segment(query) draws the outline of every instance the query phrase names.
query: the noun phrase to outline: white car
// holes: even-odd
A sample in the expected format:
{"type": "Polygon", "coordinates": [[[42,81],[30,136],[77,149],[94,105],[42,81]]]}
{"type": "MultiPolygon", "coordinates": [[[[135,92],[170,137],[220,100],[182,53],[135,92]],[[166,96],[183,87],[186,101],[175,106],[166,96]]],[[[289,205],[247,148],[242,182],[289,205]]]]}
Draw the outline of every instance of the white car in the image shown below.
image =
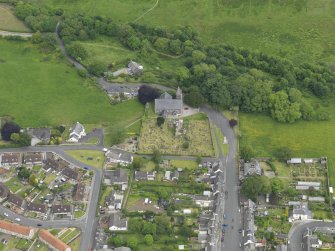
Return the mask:
{"type": "Polygon", "coordinates": [[[22,220],[19,218],[14,219],[19,222],[22,220]]]}
{"type": "Polygon", "coordinates": [[[9,217],[8,213],[5,212],[4,215],[7,217],[9,217]]]}

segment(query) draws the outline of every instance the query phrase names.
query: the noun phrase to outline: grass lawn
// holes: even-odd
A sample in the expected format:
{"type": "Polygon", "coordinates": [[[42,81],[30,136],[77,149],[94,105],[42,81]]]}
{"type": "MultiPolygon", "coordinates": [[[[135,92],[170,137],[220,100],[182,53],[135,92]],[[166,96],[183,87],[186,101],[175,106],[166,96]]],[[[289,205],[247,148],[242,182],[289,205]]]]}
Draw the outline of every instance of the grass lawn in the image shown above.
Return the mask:
{"type": "MultiPolygon", "coordinates": [[[[333,15],[335,8],[332,0],[306,1],[273,1],[269,0],[259,1],[255,0],[223,1],[212,0],[202,1],[191,0],[175,1],[170,1],[160,1],[156,7],[137,22],[150,25],[171,28],[188,25],[193,27],[204,41],[208,43],[224,42],[247,48],[255,49],[267,53],[280,55],[300,62],[304,60],[308,62],[321,60],[326,61],[334,61],[335,45],[333,39],[335,32],[335,20],[333,15]]],[[[65,10],[76,13],[81,12],[94,16],[99,15],[111,18],[116,21],[127,22],[132,22],[154,6],[157,0],[144,0],[140,1],[126,0],[87,0],[83,1],[45,0],[42,4],[59,7],[65,10]]],[[[41,0],[28,0],[41,5],[41,0]]]]}
{"type": "Polygon", "coordinates": [[[14,177],[11,179],[4,183],[6,184],[5,185],[10,189],[10,191],[14,193],[20,189],[24,187],[23,186],[21,182],[20,182],[18,178],[14,177]]]}
{"type": "Polygon", "coordinates": [[[21,32],[28,32],[30,31],[29,28],[24,25],[24,23],[17,19],[12,12],[12,11],[9,5],[4,4],[0,4],[0,30],[12,31],[21,32]]]}
{"type": "Polygon", "coordinates": [[[106,187],[106,188],[100,198],[99,203],[100,206],[105,206],[105,198],[109,195],[112,190],[112,188],[113,187],[110,186],[106,187]]]}
{"type": "Polygon", "coordinates": [[[44,181],[47,185],[51,183],[52,181],[56,179],[57,175],[55,174],[53,174],[49,173],[46,177],[44,181]]]}
{"type": "Polygon", "coordinates": [[[80,231],[76,229],[74,229],[74,230],[62,238],[62,240],[66,243],[67,243],[72,240],[72,239],[80,234],[80,231]]]}
{"type": "Polygon", "coordinates": [[[195,169],[199,166],[198,165],[195,161],[187,160],[170,160],[170,165],[171,167],[180,168],[191,169],[195,169]]]}
{"type": "Polygon", "coordinates": [[[136,100],[134,100],[116,105],[111,105],[106,94],[93,83],[88,80],[80,78],[75,69],[70,67],[64,59],[60,59],[54,54],[41,54],[30,42],[17,42],[0,39],[0,49],[1,53],[0,58],[0,84],[2,88],[0,95],[2,102],[1,115],[10,115],[23,127],[33,127],[64,124],[71,125],[76,121],[78,121],[89,124],[97,124],[105,126],[109,132],[113,130],[113,128],[126,126],[134,121],[143,114],[143,106],[136,100]],[[13,90],[20,90],[15,93],[15,99],[13,99],[13,90]],[[82,108],[85,102],[85,109],[82,108]],[[18,75],[18,68],[20,72],[18,75]]]}
{"type": "Polygon", "coordinates": [[[93,166],[98,168],[102,168],[104,163],[105,158],[104,153],[100,151],[84,150],[69,150],[71,151],[66,151],[67,154],[72,157],[88,165],[93,166]],[[88,159],[90,158],[94,158],[92,160],[88,159]]]}
{"type": "Polygon", "coordinates": [[[71,248],[71,250],[79,250],[80,242],[80,238],[76,238],[76,239],[69,244],[69,245],[71,248]]]}
{"type": "Polygon", "coordinates": [[[32,241],[24,239],[20,239],[16,246],[16,248],[22,250],[26,250],[31,246],[32,242],[32,241]]]}
{"type": "Polygon", "coordinates": [[[144,167],[139,170],[143,171],[154,171],[156,164],[152,161],[148,161],[144,166],[144,167]]]}
{"type": "Polygon", "coordinates": [[[335,142],[335,135],[334,131],[335,125],[335,121],[334,117],[335,113],[335,107],[328,107],[328,111],[332,113],[333,119],[329,121],[307,121],[309,122],[301,121],[291,124],[278,123],[269,117],[264,115],[250,114],[240,113],[241,145],[248,144],[253,147],[256,152],[256,156],[273,156],[278,148],[283,147],[288,147],[293,150],[294,156],[301,157],[315,157],[328,156],[329,172],[330,183],[334,186],[335,184],[335,154],[334,150],[335,142]]]}

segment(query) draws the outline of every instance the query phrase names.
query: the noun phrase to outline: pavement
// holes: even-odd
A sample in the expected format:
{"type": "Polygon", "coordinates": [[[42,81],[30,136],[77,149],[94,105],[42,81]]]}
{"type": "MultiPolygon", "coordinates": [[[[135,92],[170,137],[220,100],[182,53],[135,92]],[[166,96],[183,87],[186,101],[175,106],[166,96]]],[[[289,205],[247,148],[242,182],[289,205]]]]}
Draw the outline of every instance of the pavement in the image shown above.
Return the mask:
{"type": "Polygon", "coordinates": [[[309,220],[305,221],[300,221],[294,222],[294,223],[289,232],[288,237],[288,251],[301,251],[303,250],[303,246],[302,242],[303,236],[304,231],[308,228],[312,230],[313,230],[317,227],[326,227],[335,228],[335,222],[328,222],[313,220],[309,220]]]}
{"type": "Polygon", "coordinates": [[[237,167],[236,162],[236,144],[235,137],[233,129],[229,125],[229,120],[224,117],[222,113],[217,111],[212,108],[205,106],[199,110],[207,114],[212,123],[218,127],[226,137],[229,145],[229,151],[227,156],[220,155],[220,161],[224,164],[225,178],[225,183],[221,185],[224,187],[225,193],[224,200],[225,200],[223,205],[224,209],[224,216],[223,224],[229,225],[225,229],[224,241],[221,245],[221,250],[229,251],[233,251],[242,250],[239,245],[241,242],[243,245],[243,240],[242,235],[237,231],[243,227],[241,214],[238,209],[240,208],[239,201],[239,189],[238,184],[239,184],[237,167]]]}

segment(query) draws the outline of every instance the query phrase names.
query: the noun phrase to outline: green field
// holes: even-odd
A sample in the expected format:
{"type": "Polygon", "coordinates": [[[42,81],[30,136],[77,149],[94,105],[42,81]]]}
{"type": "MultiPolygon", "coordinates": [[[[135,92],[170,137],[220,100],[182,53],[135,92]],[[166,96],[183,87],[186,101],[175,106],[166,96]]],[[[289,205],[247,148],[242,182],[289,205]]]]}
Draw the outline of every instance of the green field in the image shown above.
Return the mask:
{"type": "MultiPolygon", "coordinates": [[[[259,50],[266,53],[275,54],[290,58],[297,62],[320,60],[329,62],[334,60],[335,50],[335,44],[333,38],[335,34],[335,21],[334,17],[335,9],[334,0],[322,0],[318,1],[306,0],[289,1],[257,0],[240,0],[234,1],[212,0],[201,1],[195,0],[170,0],[168,1],[160,1],[156,7],[136,22],[157,26],[172,28],[188,25],[192,26],[199,34],[203,40],[209,43],[224,42],[243,47],[259,50]]],[[[100,15],[111,18],[116,21],[130,22],[135,20],[155,5],[156,0],[144,0],[140,1],[128,0],[89,0],[83,1],[75,0],[71,1],[61,0],[27,0],[39,4],[43,3],[49,6],[60,7],[68,11],[77,13],[82,12],[88,15],[100,15]]]]}
{"type": "Polygon", "coordinates": [[[299,121],[293,124],[285,124],[277,122],[265,115],[249,114],[240,114],[241,145],[247,144],[253,147],[256,152],[256,156],[261,157],[274,156],[276,150],[281,147],[288,147],[293,150],[294,156],[301,157],[315,157],[326,156],[328,157],[329,169],[330,173],[329,176],[331,184],[335,186],[335,154],[334,150],[335,142],[335,135],[334,131],[335,125],[335,118],[334,120],[335,111],[334,107],[329,107],[329,112],[332,112],[333,118],[331,121],[311,121],[307,122],[303,121],[299,121]]]}
{"type": "Polygon", "coordinates": [[[107,127],[113,123],[113,127],[109,131],[118,126],[122,127],[131,123],[143,114],[143,107],[138,101],[134,100],[116,105],[111,105],[106,94],[98,88],[93,82],[79,77],[75,69],[70,67],[64,59],[60,59],[56,54],[41,54],[33,45],[28,42],[20,42],[8,41],[0,39],[0,85],[2,90],[0,94],[1,106],[1,112],[0,116],[9,115],[13,117],[17,123],[24,127],[27,126],[33,127],[37,126],[56,125],[62,124],[71,125],[76,121],[80,121],[89,124],[99,124],[107,127]]]}
{"type": "Polygon", "coordinates": [[[10,31],[23,32],[28,32],[30,31],[23,23],[14,16],[9,6],[4,4],[0,4],[0,30],[10,31]]]}
{"type": "Polygon", "coordinates": [[[99,151],[85,150],[69,150],[71,151],[66,151],[67,154],[75,159],[88,165],[93,166],[98,168],[102,168],[104,164],[105,157],[103,153],[104,152],[99,151]],[[93,158],[93,160],[87,159],[89,158],[93,158]]]}

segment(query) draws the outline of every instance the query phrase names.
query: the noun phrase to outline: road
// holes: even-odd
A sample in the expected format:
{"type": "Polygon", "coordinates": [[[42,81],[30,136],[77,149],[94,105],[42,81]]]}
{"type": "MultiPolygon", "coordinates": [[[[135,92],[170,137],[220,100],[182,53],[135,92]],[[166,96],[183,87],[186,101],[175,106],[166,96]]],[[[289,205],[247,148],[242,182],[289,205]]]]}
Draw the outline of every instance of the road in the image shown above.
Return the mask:
{"type": "Polygon", "coordinates": [[[221,129],[222,133],[226,136],[229,146],[229,151],[226,157],[220,154],[220,160],[225,166],[225,184],[223,184],[225,191],[224,216],[225,214],[224,224],[228,225],[225,230],[224,242],[221,246],[221,250],[230,251],[242,250],[238,245],[243,242],[242,236],[238,231],[242,226],[242,219],[241,214],[238,209],[239,209],[239,193],[238,184],[239,184],[237,168],[236,163],[236,144],[235,137],[233,129],[229,126],[229,122],[227,118],[224,117],[222,113],[215,110],[209,107],[203,107],[199,110],[201,111],[207,114],[207,115],[214,125],[221,129]]]}
{"type": "Polygon", "coordinates": [[[68,145],[66,146],[41,146],[5,149],[0,149],[0,153],[7,152],[41,151],[52,152],[56,153],[67,161],[81,168],[87,167],[90,170],[94,171],[94,173],[91,184],[93,186],[88,190],[90,191],[89,198],[89,202],[86,214],[83,218],[76,220],[69,220],[65,221],[61,220],[47,221],[43,221],[35,219],[23,217],[22,215],[17,215],[5,208],[1,206],[2,211],[6,211],[9,215],[9,219],[15,220],[15,218],[21,218],[20,224],[37,227],[37,224],[42,224],[42,227],[65,227],[74,226],[80,228],[82,233],[81,235],[80,250],[84,251],[89,250],[93,241],[95,234],[96,224],[97,226],[96,210],[98,205],[99,193],[103,175],[102,170],[85,164],[73,158],[65,153],[65,150],[76,150],[80,149],[101,150],[101,146],[87,145],[68,145]]]}
{"type": "Polygon", "coordinates": [[[27,37],[32,37],[33,34],[31,33],[26,33],[16,32],[6,31],[0,30],[0,36],[15,36],[29,38],[27,37]]]}
{"type": "Polygon", "coordinates": [[[288,247],[288,251],[301,251],[303,250],[302,243],[303,232],[307,230],[307,228],[313,230],[317,227],[328,227],[335,228],[335,222],[327,222],[311,220],[309,221],[305,221],[295,222],[293,226],[291,228],[288,235],[289,242],[288,247]]]}

